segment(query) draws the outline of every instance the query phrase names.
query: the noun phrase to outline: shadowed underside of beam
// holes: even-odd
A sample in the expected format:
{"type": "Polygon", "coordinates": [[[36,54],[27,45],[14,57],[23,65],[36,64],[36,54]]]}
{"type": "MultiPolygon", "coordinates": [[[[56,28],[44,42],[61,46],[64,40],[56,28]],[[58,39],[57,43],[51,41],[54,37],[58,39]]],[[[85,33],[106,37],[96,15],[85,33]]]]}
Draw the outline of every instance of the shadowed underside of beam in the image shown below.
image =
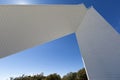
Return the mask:
{"type": "Polygon", "coordinates": [[[53,40],[68,34],[75,32],[77,28],[82,20],[86,12],[86,8],[82,4],[80,5],[29,5],[23,6],[11,5],[4,5],[0,6],[0,58],[3,57],[7,56],[14,53],[27,49],[37,45],[42,44],[49,41],[53,40]]]}

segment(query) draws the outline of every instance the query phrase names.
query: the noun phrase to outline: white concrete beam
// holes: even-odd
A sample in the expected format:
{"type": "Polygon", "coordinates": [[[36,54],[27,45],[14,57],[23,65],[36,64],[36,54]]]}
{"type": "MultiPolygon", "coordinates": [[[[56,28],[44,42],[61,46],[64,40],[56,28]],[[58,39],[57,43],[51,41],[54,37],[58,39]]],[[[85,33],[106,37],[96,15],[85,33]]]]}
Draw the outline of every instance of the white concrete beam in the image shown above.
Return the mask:
{"type": "Polygon", "coordinates": [[[82,23],[80,25],[76,33],[78,42],[80,47],[80,50],[84,60],[88,75],[89,80],[120,80],[120,47],[120,36],[112,27],[112,26],[105,21],[102,16],[99,15],[95,9],[91,8],[87,11],[87,12],[84,18],[82,23]]]}
{"type": "Polygon", "coordinates": [[[17,52],[30,48],[37,45],[42,44],[49,41],[53,40],[68,34],[75,32],[78,27],[78,26],[84,17],[85,14],[87,9],[82,4],[80,5],[29,5],[23,6],[25,5],[20,6],[16,5],[1,5],[0,8],[0,58],[4,57],[17,52]]]}

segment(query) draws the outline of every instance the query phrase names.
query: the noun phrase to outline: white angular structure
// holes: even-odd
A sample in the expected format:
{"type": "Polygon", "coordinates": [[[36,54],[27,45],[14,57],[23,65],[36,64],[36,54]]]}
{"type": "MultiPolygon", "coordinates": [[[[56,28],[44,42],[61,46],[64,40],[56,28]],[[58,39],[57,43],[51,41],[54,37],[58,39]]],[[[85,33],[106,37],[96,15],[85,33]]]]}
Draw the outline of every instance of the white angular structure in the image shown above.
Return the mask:
{"type": "Polygon", "coordinates": [[[71,33],[76,33],[77,38],[80,48],[84,61],[87,72],[88,78],[90,80],[119,80],[120,78],[120,69],[119,71],[120,64],[119,59],[120,61],[120,35],[113,29],[111,25],[106,22],[97,12],[94,8],[88,8],[90,9],[85,8],[83,4],[79,5],[36,5],[18,6],[16,5],[12,6],[8,5],[0,6],[0,58],[7,56],[34,46],[53,40],[71,33]]]}
{"type": "Polygon", "coordinates": [[[93,8],[92,8],[88,10],[85,16],[76,33],[79,45],[80,45],[81,54],[82,54],[85,64],[89,78],[89,80],[119,80],[120,78],[120,69],[119,71],[120,64],[119,59],[120,61],[120,35],[113,29],[111,25],[106,22],[93,8]]]}
{"type": "Polygon", "coordinates": [[[21,51],[25,49],[30,48],[34,46],[39,45],[44,43],[58,38],[71,33],[75,32],[79,25],[82,21],[87,10],[83,5],[71,6],[70,4],[69,6],[65,5],[53,5],[48,6],[44,5],[38,6],[40,5],[34,5],[28,6],[30,5],[24,6],[11,6],[7,5],[5,6],[0,6],[0,57],[2,57],[21,51]]]}

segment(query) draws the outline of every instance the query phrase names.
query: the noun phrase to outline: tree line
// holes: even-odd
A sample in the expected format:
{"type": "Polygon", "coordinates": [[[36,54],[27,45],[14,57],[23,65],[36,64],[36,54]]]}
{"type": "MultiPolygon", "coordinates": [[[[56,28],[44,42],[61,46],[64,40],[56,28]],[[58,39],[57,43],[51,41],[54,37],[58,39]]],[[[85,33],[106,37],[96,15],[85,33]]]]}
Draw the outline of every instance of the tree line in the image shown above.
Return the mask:
{"type": "Polygon", "coordinates": [[[47,76],[43,76],[45,75],[43,73],[35,75],[30,76],[29,74],[29,76],[25,75],[19,76],[21,77],[17,77],[15,78],[11,77],[10,80],[88,80],[87,77],[86,72],[84,68],[80,69],[79,71],[75,72],[70,72],[65,75],[62,77],[58,74],[56,73],[51,74],[47,76]]]}

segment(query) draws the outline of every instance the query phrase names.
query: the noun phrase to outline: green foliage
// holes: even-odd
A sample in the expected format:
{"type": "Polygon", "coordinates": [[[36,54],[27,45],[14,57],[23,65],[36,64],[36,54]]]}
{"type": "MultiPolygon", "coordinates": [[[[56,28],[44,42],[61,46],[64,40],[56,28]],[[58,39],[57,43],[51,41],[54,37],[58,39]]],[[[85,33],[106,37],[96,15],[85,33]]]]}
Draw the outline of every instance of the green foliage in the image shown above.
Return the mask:
{"type": "Polygon", "coordinates": [[[48,75],[49,76],[44,76],[43,73],[31,76],[29,75],[30,76],[23,75],[19,77],[14,78],[10,77],[10,80],[88,80],[86,74],[84,67],[83,69],[82,69],[77,72],[71,72],[67,74],[65,76],[64,75],[62,79],[59,74],[56,73],[48,75]]]}
{"type": "Polygon", "coordinates": [[[30,75],[28,76],[23,75],[19,77],[14,78],[10,78],[10,80],[45,80],[45,78],[46,78],[43,74],[44,73],[39,74],[31,76],[30,75]]]}
{"type": "Polygon", "coordinates": [[[77,73],[75,71],[74,73],[72,72],[68,73],[67,75],[63,76],[62,80],[76,80],[76,77],[77,73]]]}
{"type": "Polygon", "coordinates": [[[59,75],[55,73],[53,74],[49,74],[51,75],[47,76],[45,80],[61,80],[61,79],[60,75],[59,75]]]}
{"type": "Polygon", "coordinates": [[[79,79],[76,80],[87,80],[87,77],[85,69],[84,68],[80,70],[79,70],[77,74],[77,78],[79,79]]]}

